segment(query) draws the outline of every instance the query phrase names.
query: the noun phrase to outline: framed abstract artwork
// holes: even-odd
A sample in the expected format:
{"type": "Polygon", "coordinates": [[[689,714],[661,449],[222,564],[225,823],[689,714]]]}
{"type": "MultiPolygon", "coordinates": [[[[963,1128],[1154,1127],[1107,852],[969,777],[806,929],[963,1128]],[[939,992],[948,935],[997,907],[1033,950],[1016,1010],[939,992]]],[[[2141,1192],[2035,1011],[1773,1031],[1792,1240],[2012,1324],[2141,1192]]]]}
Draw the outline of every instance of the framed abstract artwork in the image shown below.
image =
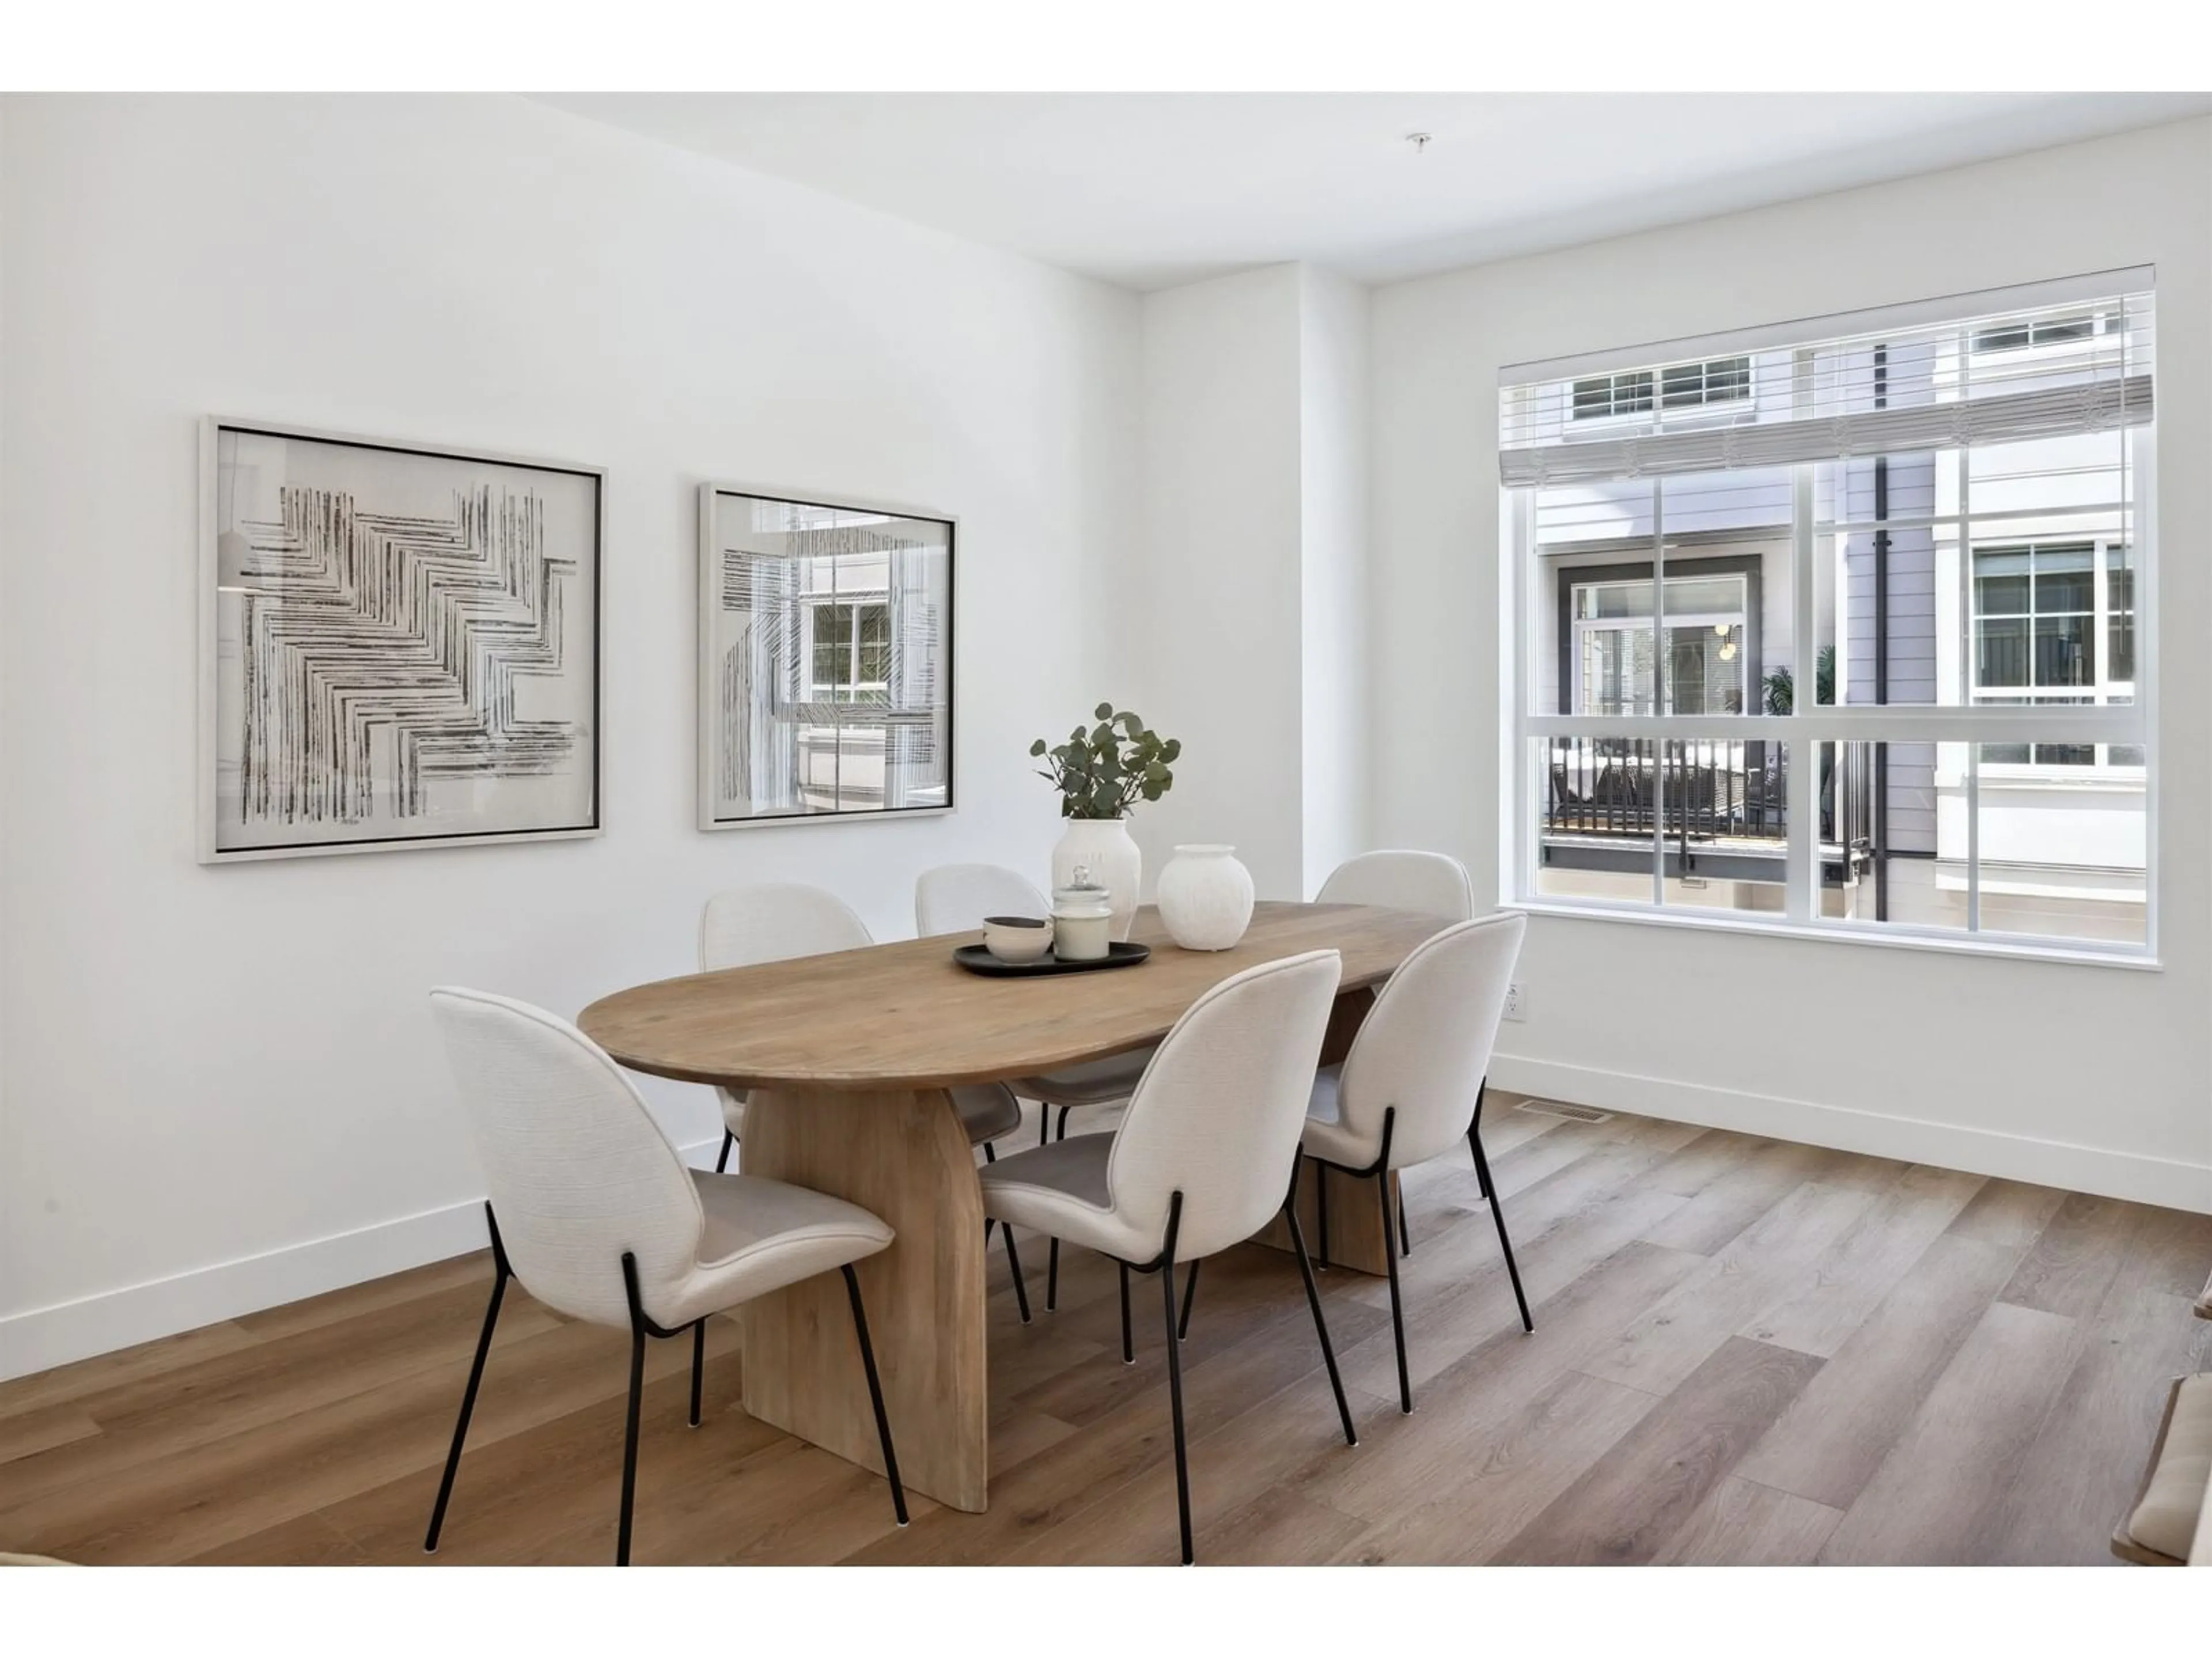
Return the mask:
{"type": "Polygon", "coordinates": [[[207,419],[202,426],[199,857],[205,863],[599,834],[599,624],[604,474],[595,469],[453,449],[435,449],[265,424],[207,419]]]}
{"type": "Polygon", "coordinates": [[[797,821],[876,819],[950,811],[953,800],[953,519],[883,504],[828,501],[726,484],[707,484],[700,494],[699,824],[703,830],[797,821]]]}

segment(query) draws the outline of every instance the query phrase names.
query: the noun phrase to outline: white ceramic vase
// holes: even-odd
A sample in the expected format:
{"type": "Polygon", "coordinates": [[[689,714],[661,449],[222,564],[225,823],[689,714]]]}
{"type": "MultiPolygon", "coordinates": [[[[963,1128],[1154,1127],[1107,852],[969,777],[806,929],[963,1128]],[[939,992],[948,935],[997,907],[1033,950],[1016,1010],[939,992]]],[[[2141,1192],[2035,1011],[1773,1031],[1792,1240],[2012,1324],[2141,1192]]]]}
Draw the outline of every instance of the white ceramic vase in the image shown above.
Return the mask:
{"type": "Polygon", "coordinates": [[[1110,937],[1116,941],[1127,939],[1138,907],[1142,866],[1141,853],[1130,835],[1126,820],[1070,819],[1052,855],[1052,873],[1054,888],[1072,885],[1078,866],[1088,867],[1092,881],[1108,890],[1111,914],[1110,937]]]}
{"type": "Polygon", "coordinates": [[[1235,848],[1226,845],[1181,845],[1159,875],[1156,898],[1162,922],[1179,946],[1192,951],[1218,951],[1231,948],[1242,939],[1253,914],[1255,889],[1249,872],[1233,855],[1235,848]]]}

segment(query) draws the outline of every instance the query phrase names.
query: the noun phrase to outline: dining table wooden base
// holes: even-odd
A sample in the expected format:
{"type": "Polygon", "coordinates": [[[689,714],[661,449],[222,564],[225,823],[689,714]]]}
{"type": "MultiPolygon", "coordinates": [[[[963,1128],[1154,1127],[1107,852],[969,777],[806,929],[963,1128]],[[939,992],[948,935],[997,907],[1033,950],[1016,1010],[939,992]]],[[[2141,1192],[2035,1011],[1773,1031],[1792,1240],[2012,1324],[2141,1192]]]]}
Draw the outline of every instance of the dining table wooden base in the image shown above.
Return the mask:
{"type": "MultiPolygon", "coordinates": [[[[886,1410],[905,1485],[955,1509],[979,1512],[986,1509],[988,1398],[983,1322],[986,1266],[980,1188],[968,1136],[950,1097],[943,1090],[883,1092],[781,1090],[750,1092],[740,1158],[743,1172],[799,1184],[852,1201],[881,1217],[898,1235],[890,1248],[856,1264],[882,1376],[886,1410]]],[[[877,1431],[842,1278],[826,1273],[747,1304],[741,1311],[744,1406],[750,1414],[882,1474],[877,1431]]]]}

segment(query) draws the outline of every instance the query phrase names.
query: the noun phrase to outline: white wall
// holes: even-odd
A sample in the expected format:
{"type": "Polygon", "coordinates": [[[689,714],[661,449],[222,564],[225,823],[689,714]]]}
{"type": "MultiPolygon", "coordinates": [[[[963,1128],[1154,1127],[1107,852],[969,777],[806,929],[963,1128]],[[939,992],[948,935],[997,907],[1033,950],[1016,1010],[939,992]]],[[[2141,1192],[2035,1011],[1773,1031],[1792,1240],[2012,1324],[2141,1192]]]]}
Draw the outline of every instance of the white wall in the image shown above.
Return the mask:
{"type": "MultiPolygon", "coordinates": [[[[1133,568],[1097,573],[1098,588],[1121,582],[1115,631],[1129,656],[1133,690],[1103,684],[1095,696],[1132,705],[1158,730],[1186,745],[1171,793],[1132,815],[1132,830],[1145,854],[1147,890],[1177,842],[1235,842],[1262,897],[1302,897],[1303,705],[1300,675],[1303,501],[1301,491],[1301,276],[1296,265],[1279,265],[1146,295],[1143,303],[1144,545],[1133,568]]],[[[1087,701],[1062,724],[1088,714],[1087,701]]]]}
{"type": "Polygon", "coordinates": [[[1147,295],[1144,299],[1143,420],[1146,538],[1115,598],[1116,652],[1130,651],[1134,690],[1106,691],[1187,745],[1171,794],[1133,815],[1132,830],[1145,854],[1147,890],[1178,842],[1234,842],[1263,898],[1307,898],[1337,861],[1368,846],[1367,441],[1368,290],[1345,277],[1305,265],[1283,264],[1147,295]]]}
{"type": "Polygon", "coordinates": [[[1366,289],[1332,272],[1302,268],[1301,350],[1301,485],[1302,890],[1296,896],[1310,898],[1339,862],[1366,848],[1370,719],[1367,592],[1369,301],[1366,289]]]}
{"type": "MultiPolygon", "coordinates": [[[[908,933],[915,872],[951,858],[1014,863],[1042,882],[1058,821],[1025,748],[1115,688],[1103,631],[1079,625],[1136,537],[1136,297],[512,98],[8,98],[0,298],[9,375],[0,392],[0,708],[5,708],[0,885],[0,1375],[33,1369],[425,1260],[481,1237],[477,1178],[426,1018],[424,989],[449,980],[501,988],[567,1012],[619,986],[689,969],[700,901],[720,884],[792,878],[834,886],[884,935],[908,933]],[[193,848],[196,421],[210,412],[574,459],[607,466],[604,839],[199,868],[193,848]],[[709,477],[915,501],[960,514],[957,814],[909,823],[697,834],[693,823],[695,487],[709,477]]],[[[718,1127],[704,1090],[652,1091],[680,1142],[704,1141],[718,1127]]]]}
{"type": "Polygon", "coordinates": [[[2212,122],[2200,120],[1388,287],[1373,295],[1374,611],[1377,840],[1456,852],[1493,895],[1499,876],[1501,676],[1488,644],[1502,636],[1495,385],[1499,365],[2118,267],[2154,264],[2158,279],[2162,663],[2159,846],[2161,973],[1707,933],[1616,921],[1535,918],[1523,956],[1531,1017],[1504,1030],[1499,1080],[1589,1101],[2212,1211],[2212,659],[2203,634],[2212,605],[2212,476],[2202,463],[2212,443],[2212,122]]]}

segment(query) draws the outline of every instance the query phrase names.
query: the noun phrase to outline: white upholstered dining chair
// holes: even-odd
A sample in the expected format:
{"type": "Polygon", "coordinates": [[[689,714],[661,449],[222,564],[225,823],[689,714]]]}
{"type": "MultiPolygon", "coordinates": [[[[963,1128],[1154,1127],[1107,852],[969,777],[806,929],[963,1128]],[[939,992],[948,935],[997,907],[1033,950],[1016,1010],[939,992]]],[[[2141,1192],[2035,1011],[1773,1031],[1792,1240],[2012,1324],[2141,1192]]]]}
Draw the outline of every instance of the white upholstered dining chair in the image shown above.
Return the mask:
{"type": "Polygon", "coordinates": [[[1464,864],[1447,855],[1427,851],[1390,849],[1360,854],[1342,863],[1328,877],[1316,897],[1316,902],[1360,904],[1434,915],[1455,921],[1470,920],[1475,913],[1473,883],[1464,864]]]}
{"type": "MultiPolygon", "coordinates": [[[[866,948],[875,943],[864,921],[843,902],[825,890],[801,884],[769,884],[732,889],[713,896],[703,908],[698,938],[701,971],[710,971],[866,948]]],[[[1020,1127],[1020,1109],[1015,1095],[1002,1085],[981,1085],[950,1090],[972,1145],[982,1146],[987,1158],[995,1157],[994,1139],[1020,1127]]],[[[717,1088],[726,1131],[715,1168],[726,1170],[733,1147],[742,1141],[746,1104],[742,1092],[717,1088]]]]}
{"type": "MultiPolygon", "coordinates": [[[[915,893],[916,929],[921,938],[980,929],[985,918],[1000,915],[1048,917],[1051,908],[1044,896],[1018,872],[1000,866],[971,863],[940,866],[924,872],[917,879],[915,893]]],[[[1127,1101],[1152,1054],[1149,1047],[1012,1082],[1015,1095],[1041,1103],[1039,1145],[1066,1138],[1070,1113],[1079,1109],[1118,1107],[1127,1101]]],[[[1048,1310],[1056,1308],[1060,1242],[1054,1238],[1049,1249],[1046,1301],[1048,1310]]]]}
{"type": "MultiPolygon", "coordinates": [[[[1325,880],[1315,901],[1318,903],[1351,903],[1430,914],[1454,922],[1471,920],[1475,914],[1474,885],[1467,868],[1460,860],[1438,853],[1410,849],[1384,849],[1356,856],[1340,864],[1325,880]]],[[[1331,1259],[1326,1177],[1317,1176],[1318,1255],[1324,1267],[1331,1259]]],[[[1398,1202],[1398,1238],[1401,1253],[1410,1255],[1413,1244],[1401,1192],[1398,1202]]]]}
{"type": "Polygon", "coordinates": [[[854,1263],[887,1248],[894,1231],[870,1211],[808,1188],[745,1175],[690,1170],[608,1054],[568,1022],[527,1004],[477,991],[444,987],[431,993],[431,1003],[486,1178],[495,1281],[424,1544],[436,1549],[507,1283],[514,1277],[539,1302],[573,1318],[629,1331],[631,1352],[617,1563],[629,1561],[646,1338],[693,1334],[690,1423],[700,1423],[705,1318],[822,1273],[842,1270],[897,1521],[908,1518],[854,1263]]]}
{"type": "Polygon", "coordinates": [[[1347,1444],[1358,1443],[1300,1228],[1288,1196],[1294,1189],[1302,1122],[1341,969],[1337,952],[1324,950],[1261,964],[1223,981],[1190,1006],[1158,1048],[1115,1133],[1079,1135],[1010,1156],[981,1172],[985,1212],[1002,1223],[1018,1292],[1021,1270],[1012,1242],[1016,1224],[1100,1251],[1120,1264],[1125,1361],[1134,1359],[1129,1316],[1128,1272],[1160,1273],[1163,1294],[1183,1562],[1194,1559],[1174,1270],[1243,1241],[1285,1212],[1347,1444]]]}
{"type": "Polygon", "coordinates": [[[1378,1182],[1402,1411],[1413,1410],[1398,1267],[1399,1254],[1387,1192],[1390,1174],[1441,1155],[1463,1139],[1470,1148],[1483,1197],[1489,1202],[1524,1330],[1534,1328],[1479,1133],[1484,1081],[1527,921],[1519,913],[1503,913],[1450,926],[1418,946],[1395,971],[1368,1013],[1343,1064],[1321,1070],[1315,1079],[1301,1148],[1312,1161],[1378,1182]]]}

